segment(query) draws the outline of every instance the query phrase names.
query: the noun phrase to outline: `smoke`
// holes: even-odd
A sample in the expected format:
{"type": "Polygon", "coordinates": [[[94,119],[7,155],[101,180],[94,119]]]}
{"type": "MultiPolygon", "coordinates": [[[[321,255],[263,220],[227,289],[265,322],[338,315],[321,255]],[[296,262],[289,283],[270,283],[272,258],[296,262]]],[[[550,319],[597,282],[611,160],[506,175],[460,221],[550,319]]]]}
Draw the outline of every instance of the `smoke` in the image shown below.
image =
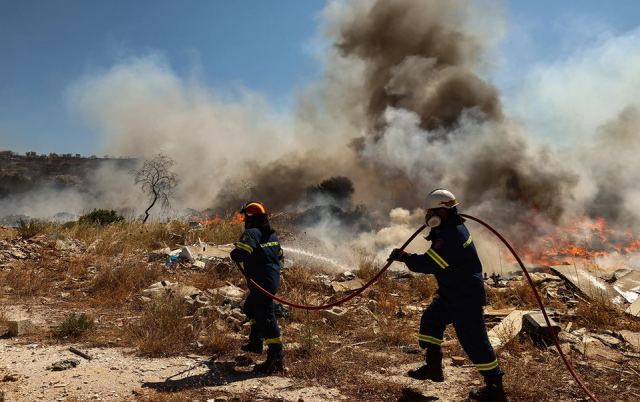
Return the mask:
{"type": "Polygon", "coordinates": [[[591,198],[587,206],[587,212],[595,216],[602,216],[610,222],[626,223],[632,225],[640,220],[640,189],[636,183],[640,183],[640,161],[637,154],[640,149],[640,110],[633,106],[629,106],[620,113],[616,119],[600,127],[597,132],[594,142],[585,152],[586,168],[589,172],[584,176],[592,189],[591,198]]]}
{"type": "Polygon", "coordinates": [[[71,105],[85,116],[102,134],[105,149],[110,153],[120,155],[133,155],[140,158],[148,158],[161,151],[176,161],[176,172],[180,180],[176,205],[203,209],[211,206],[212,201],[230,177],[242,177],[247,175],[250,167],[246,165],[249,160],[270,163],[296,148],[290,118],[274,113],[259,95],[244,90],[231,102],[199,83],[196,78],[181,79],[158,57],[150,56],[124,62],[104,72],[87,76],[75,84],[69,94],[71,105]]]}
{"type": "Polygon", "coordinates": [[[478,24],[478,20],[496,24],[485,16],[494,9],[481,9],[471,2],[402,1],[360,3],[342,14],[346,15],[335,29],[337,37],[335,42],[341,56],[361,65],[364,75],[361,104],[366,105],[366,134],[355,143],[359,158],[377,173],[412,190],[398,192],[391,205],[400,206],[419,205],[420,200],[430,189],[441,186],[453,188],[466,207],[485,213],[502,222],[514,222],[523,208],[536,210],[551,220],[558,220],[564,212],[564,204],[578,180],[571,170],[563,166],[551,150],[530,145],[525,130],[505,117],[497,90],[479,75],[482,66],[490,65],[491,49],[502,32],[478,24]]]}
{"type": "MultiPolygon", "coordinates": [[[[640,118],[637,106],[640,83],[636,73],[639,67],[638,30],[618,38],[611,36],[557,64],[537,65],[525,78],[519,93],[505,101],[489,79],[498,59],[496,47],[504,36],[507,20],[499,2],[415,0],[330,2],[322,14],[322,38],[330,44],[323,58],[324,76],[298,93],[295,109],[288,113],[276,112],[262,96],[244,88],[224,94],[208,87],[196,76],[180,77],[163,58],[153,55],[125,60],[106,70],[94,72],[79,79],[67,92],[69,104],[102,136],[105,153],[145,159],[161,152],[173,158],[179,181],[174,208],[213,209],[220,212],[236,208],[248,199],[261,199],[273,210],[302,214],[298,224],[331,246],[368,248],[383,253],[409,235],[422,220],[424,212],[418,209],[431,188],[449,187],[461,202],[461,208],[495,223],[522,245],[554,226],[584,213],[620,222],[639,220],[640,192],[637,186],[640,118]],[[543,142],[551,135],[557,140],[543,142]]],[[[95,173],[94,197],[69,193],[59,203],[85,208],[101,203],[140,210],[144,199],[126,172],[108,168],[95,173]]]]}
{"type": "Polygon", "coordinates": [[[463,110],[477,108],[490,118],[497,119],[503,117],[496,89],[475,75],[471,68],[480,63],[484,44],[471,32],[465,31],[473,13],[481,11],[472,7],[471,2],[449,2],[401,0],[392,2],[378,1],[368,7],[357,5],[340,24],[336,47],[344,57],[353,57],[364,63],[363,99],[372,128],[384,123],[381,116],[389,106],[415,112],[420,118],[420,127],[427,129],[454,126],[463,110]]]}

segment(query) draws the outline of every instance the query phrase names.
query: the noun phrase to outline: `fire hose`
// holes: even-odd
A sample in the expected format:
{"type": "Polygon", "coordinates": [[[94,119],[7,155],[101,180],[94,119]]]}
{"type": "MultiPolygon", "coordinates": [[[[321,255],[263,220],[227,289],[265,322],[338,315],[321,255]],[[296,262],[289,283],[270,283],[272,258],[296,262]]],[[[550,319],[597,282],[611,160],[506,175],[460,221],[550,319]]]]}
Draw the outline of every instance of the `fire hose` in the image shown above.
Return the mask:
{"type": "MultiPolygon", "coordinates": [[[[500,239],[509,250],[517,261],[524,274],[540,308],[546,323],[549,328],[552,326],[549,318],[541,298],[527,269],[517,253],[506,239],[496,230],[492,226],[480,219],[466,214],[459,214],[463,217],[477,222],[485,227],[500,239]]],[[[561,347],[555,332],[550,331],[555,346],[561,358],[567,369],[578,384],[587,395],[595,402],[601,402],[588,388],[567,358],[561,347]]]]}
{"type": "MultiPolygon", "coordinates": [[[[245,277],[248,283],[257,289],[262,293],[268,297],[283,304],[296,308],[308,310],[322,310],[331,308],[347,302],[363,292],[369,287],[374,284],[391,265],[394,260],[389,260],[378,273],[360,288],[355,290],[343,298],[327,304],[321,305],[314,305],[300,304],[285,300],[271,293],[256,283],[253,279],[249,278],[242,266],[237,262],[235,262],[237,266],[245,277]]],[[[414,232],[405,242],[400,249],[403,250],[414,240],[416,236],[426,228],[426,225],[422,225],[419,229],[414,232]]]]}
{"type": "MultiPolygon", "coordinates": [[[[237,266],[246,279],[248,283],[266,296],[285,305],[296,308],[307,310],[322,310],[331,308],[347,302],[363,292],[369,287],[374,284],[391,265],[394,261],[389,259],[386,264],[381,268],[379,272],[360,288],[340,299],[323,305],[315,305],[301,304],[285,300],[271,293],[265,289],[248,276],[242,266],[237,262],[235,262],[237,266]]],[[[519,256],[507,240],[496,230],[492,226],[480,219],[466,214],[459,215],[481,224],[499,238],[509,250],[517,261],[527,280],[533,292],[538,305],[540,308],[547,326],[551,327],[552,325],[541,298],[529,273],[519,256]]],[[[555,332],[550,331],[555,346],[565,366],[575,380],[585,393],[595,402],[601,402],[588,388],[567,358],[561,347],[555,332]]],[[[399,249],[404,250],[427,225],[423,225],[411,235],[399,249]]]]}

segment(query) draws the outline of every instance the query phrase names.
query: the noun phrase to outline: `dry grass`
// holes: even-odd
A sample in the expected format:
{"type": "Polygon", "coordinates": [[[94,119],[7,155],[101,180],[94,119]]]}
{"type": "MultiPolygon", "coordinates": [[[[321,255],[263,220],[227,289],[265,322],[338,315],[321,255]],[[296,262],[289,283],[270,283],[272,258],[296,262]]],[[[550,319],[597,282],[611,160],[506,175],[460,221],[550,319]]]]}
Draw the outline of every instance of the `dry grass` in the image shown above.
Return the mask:
{"type": "Polygon", "coordinates": [[[640,331],[640,319],[631,316],[623,312],[617,307],[613,305],[607,300],[595,300],[593,301],[580,301],[577,306],[576,313],[579,323],[589,329],[600,333],[604,329],[640,331]]]}
{"type": "MultiPolygon", "coordinates": [[[[15,289],[13,296],[28,297],[44,295],[54,298],[62,291],[75,291],[73,300],[64,305],[94,303],[100,322],[114,322],[109,317],[127,317],[123,328],[109,325],[97,326],[95,337],[122,338],[121,344],[136,347],[140,354],[151,356],[177,355],[192,352],[228,357],[236,353],[242,340],[233,335],[235,330],[215,313],[203,318],[187,317],[188,309],[183,301],[168,297],[158,299],[147,304],[129,303],[148,285],[168,275],[163,266],[144,263],[143,251],[162,247],[202,241],[218,243],[232,242],[240,235],[241,225],[224,222],[196,230],[182,223],[149,224],[127,223],[104,226],[76,225],[48,228],[82,240],[88,245],[95,242],[95,251],[84,254],[59,257],[45,255],[37,262],[26,261],[15,263],[14,268],[0,275],[0,281],[15,289]],[[89,281],[88,266],[96,267],[97,275],[89,281]],[[193,345],[196,340],[204,345],[196,350],[193,345]],[[85,297],[80,290],[88,291],[85,297]]],[[[399,400],[405,394],[401,386],[364,375],[363,370],[383,373],[376,368],[410,362],[421,357],[401,353],[397,345],[415,345],[420,312],[405,307],[426,304],[437,290],[432,276],[396,280],[385,276],[369,290],[346,305],[351,311],[340,317],[321,312],[293,311],[283,327],[284,342],[301,344],[299,348],[285,351],[290,376],[312,384],[338,388],[349,400],[399,400]]],[[[501,364],[507,373],[505,381],[511,400],[575,400],[583,395],[573,383],[555,354],[534,347],[529,341],[516,338],[499,352],[501,364]]],[[[300,265],[283,270],[282,295],[289,299],[315,304],[323,302],[331,293],[314,277],[318,272],[300,265]]],[[[592,329],[628,329],[640,331],[640,321],[598,303],[579,303],[577,312],[579,324],[592,329]]],[[[598,370],[586,361],[584,368],[578,367],[600,397],[616,400],[616,392],[610,389],[612,384],[625,384],[618,399],[627,400],[640,391],[631,378],[615,379],[619,372],[598,370]]],[[[178,270],[170,280],[204,289],[218,287],[228,281],[243,286],[244,281],[235,269],[216,269],[204,271],[178,270]]],[[[510,290],[490,295],[492,302],[506,306],[535,306],[535,301],[527,284],[522,282],[510,290]]],[[[212,390],[198,389],[172,394],[146,393],[137,397],[146,401],[206,400],[212,390]]],[[[357,275],[365,280],[376,274],[381,267],[373,261],[362,257],[357,275]]],[[[446,345],[447,354],[464,355],[457,341],[446,345]]],[[[444,335],[448,342],[456,336],[450,327],[444,335]]],[[[252,400],[251,396],[243,396],[241,400],[252,400]]],[[[629,362],[619,369],[627,370],[629,362]]],[[[0,333],[3,318],[0,313],[0,333]]]]}
{"type": "Polygon", "coordinates": [[[137,347],[140,354],[150,356],[166,356],[179,354],[188,349],[190,344],[196,340],[196,332],[192,318],[185,318],[187,311],[187,307],[183,300],[170,297],[159,297],[144,305],[140,320],[129,325],[125,330],[125,336],[137,347]]]}
{"type": "Polygon", "coordinates": [[[581,395],[572,382],[571,378],[558,357],[545,350],[538,349],[527,339],[516,338],[506,346],[499,354],[499,358],[502,370],[506,373],[504,379],[506,391],[511,401],[552,401],[567,400],[567,397],[575,398],[581,395]]]}
{"type": "Polygon", "coordinates": [[[97,274],[91,285],[90,290],[94,300],[99,304],[112,305],[121,303],[130,298],[135,294],[161,278],[164,272],[161,268],[155,265],[149,265],[144,262],[133,260],[129,260],[102,268],[97,274]]]}
{"type": "Polygon", "coordinates": [[[51,271],[43,268],[38,264],[32,261],[21,261],[16,263],[12,269],[4,275],[4,283],[13,289],[15,294],[20,297],[31,297],[46,293],[50,288],[51,283],[53,280],[51,271]]]}
{"type": "MultiPolygon", "coordinates": [[[[492,307],[498,309],[511,307],[528,308],[538,309],[537,301],[533,292],[528,282],[524,279],[519,281],[511,283],[505,288],[500,288],[486,287],[489,303],[492,307]]],[[[559,300],[547,298],[538,285],[537,290],[546,308],[553,308],[561,310],[566,310],[566,305],[559,300]]]]}
{"type": "Polygon", "coordinates": [[[9,318],[4,310],[0,310],[0,335],[4,334],[8,329],[8,322],[9,318]]]}
{"type": "Polygon", "coordinates": [[[284,293],[291,291],[306,292],[311,292],[326,293],[327,291],[319,281],[314,276],[318,274],[318,273],[303,266],[295,265],[288,268],[282,271],[282,282],[281,291],[284,293]]]}
{"type": "Polygon", "coordinates": [[[17,229],[5,227],[0,227],[0,240],[11,240],[15,239],[18,235],[17,229]]]}
{"type": "Polygon", "coordinates": [[[216,244],[222,244],[234,242],[238,239],[243,229],[241,224],[229,221],[221,220],[213,224],[207,225],[200,228],[192,228],[188,223],[173,221],[166,223],[149,223],[145,225],[138,222],[124,222],[103,226],[99,225],[81,224],[58,226],[50,229],[50,231],[57,230],[70,237],[81,240],[88,245],[94,245],[97,254],[110,256],[114,255],[134,253],[165,247],[173,248],[181,245],[197,243],[199,240],[216,244]]]}
{"type": "Polygon", "coordinates": [[[210,319],[208,323],[203,323],[198,340],[203,345],[200,353],[204,353],[215,356],[219,356],[229,352],[230,351],[239,350],[239,341],[230,336],[231,330],[224,324],[222,322],[215,319],[210,319]]]}
{"type": "Polygon", "coordinates": [[[401,396],[403,387],[393,383],[386,383],[381,387],[380,381],[363,373],[363,368],[376,372],[379,367],[387,367],[390,363],[388,356],[376,355],[369,353],[363,353],[363,350],[349,347],[338,350],[341,345],[330,348],[324,348],[318,347],[312,354],[308,354],[301,350],[294,351],[287,356],[289,372],[289,376],[320,384],[327,387],[334,387],[340,389],[341,393],[352,400],[368,400],[372,401],[391,400],[397,400],[401,396]]]}
{"type": "MultiPolygon", "coordinates": [[[[507,373],[504,378],[506,391],[511,401],[526,401],[537,400],[542,401],[581,400],[586,399],[586,395],[571,376],[557,354],[549,349],[538,349],[527,337],[520,337],[507,344],[499,353],[499,358],[502,369],[507,373]]],[[[640,384],[637,380],[637,374],[630,370],[638,371],[640,364],[636,362],[628,362],[625,366],[594,360],[584,360],[579,354],[571,353],[569,359],[591,391],[602,400],[631,401],[636,401],[640,392],[640,384]]]]}

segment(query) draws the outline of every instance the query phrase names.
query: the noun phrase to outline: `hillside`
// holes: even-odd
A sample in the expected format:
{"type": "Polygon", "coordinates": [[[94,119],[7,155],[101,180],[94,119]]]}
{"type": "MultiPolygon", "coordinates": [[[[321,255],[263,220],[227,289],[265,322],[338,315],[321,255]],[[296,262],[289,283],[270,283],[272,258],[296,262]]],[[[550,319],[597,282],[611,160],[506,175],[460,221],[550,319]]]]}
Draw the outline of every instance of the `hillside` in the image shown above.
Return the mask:
{"type": "Polygon", "coordinates": [[[0,151],[0,199],[42,188],[66,189],[75,187],[81,190],[88,190],[88,181],[93,173],[102,166],[111,165],[124,169],[131,169],[135,163],[135,159],[127,158],[112,158],[107,156],[100,158],[95,156],[85,157],[78,154],[65,154],[61,155],[53,153],[46,155],[39,155],[34,152],[28,152],[23,155],[10,151],[0,151]]]}

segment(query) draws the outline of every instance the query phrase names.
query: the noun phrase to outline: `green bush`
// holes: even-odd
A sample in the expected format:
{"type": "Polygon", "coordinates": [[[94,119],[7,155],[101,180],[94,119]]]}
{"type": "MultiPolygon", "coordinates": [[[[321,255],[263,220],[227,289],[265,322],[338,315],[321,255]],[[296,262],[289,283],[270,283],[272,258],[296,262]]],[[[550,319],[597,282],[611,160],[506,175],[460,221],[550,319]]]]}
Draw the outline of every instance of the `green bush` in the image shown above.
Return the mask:
{"type": "Polygon", "coordinates": [[[84,224],[93,224],[106,225],[120,222],[124,221],[124,217],[120,215],[114,210],[96,209],[87,214],[83,215],[79,218],[79,223],[84,224]]]}
{"type": "Polygon", "coordinates": [[[18,223],[17,230],[20,237],[25,238],[30,238],[45,231],[48,225],[45,223],[40,221],[29,219],[31,220],[23,220],[21,219],[18,223]]]}
{"type": "Polygon", "coordinates": [[[53,334],[57,337],[63,338],[64,337],[79,337],[86,332],[92,330],[94,327],[94,321],[84,313],[78,314],[72,313],[59,325],[53,329],[53,334]]]}

